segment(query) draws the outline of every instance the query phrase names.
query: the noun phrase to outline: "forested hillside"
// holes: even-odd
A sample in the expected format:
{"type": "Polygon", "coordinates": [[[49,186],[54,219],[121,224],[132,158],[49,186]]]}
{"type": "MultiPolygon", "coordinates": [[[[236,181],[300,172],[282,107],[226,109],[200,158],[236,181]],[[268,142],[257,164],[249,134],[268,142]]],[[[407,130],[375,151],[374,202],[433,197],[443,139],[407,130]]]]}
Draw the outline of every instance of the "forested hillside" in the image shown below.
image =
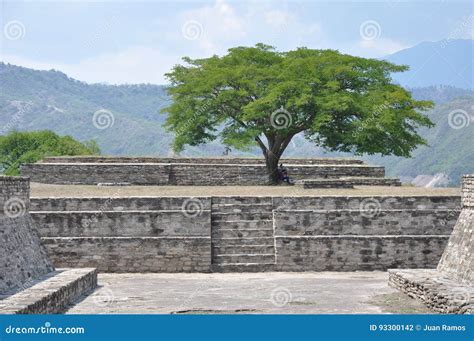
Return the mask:
{"type": "MultiPolygon", "coordinates": [[[[81,141],[95,140],[103,154],[118,155],[170,155],[170,142],[173,136],[163,130],[162,125],[166,117],[160,110],[169,103],[164,86],[143,84],[139,85],[121,85],[89,84],[72,79],[58,71],[41,71],[0,63],[0,120],[1,134],[14,130],[38,130],[49,129],[61,135],[70,135],[81,141]]],[[[436,103],[436,107],[427,113],[437,127],[421,131],[422,135],[428,140],[430,147],[421,147],[413,155],[411,159],[371,156],[365,157],[369,162],[386,166],[388,175],[414,177],[419,174],[445,173],[452,179],[452,183],[457,183],[461,173],[474,172],[474,149],[472,143],[474,132],[474,95],[473,91],[444,86],[427,87],[410,89],[416,99],[430,99],[436,103]],[[460,129],[454,129],[449,124],[449,114],[455,111],[457,117],[470,119],[460,129]]],[[[325,154],[323,150],[311,145],[301,136],[296,136],[286,151],[286,156],[300,156],[341,155],[339,154],[325,154]]],[[[187,148],[182,155],[221,155],[226,148],[216,141],[208,145],[187,148]]],[[[260,151],[256,148],[245,152],[232,150],[231,154],[260,155],[260,151]]]]}

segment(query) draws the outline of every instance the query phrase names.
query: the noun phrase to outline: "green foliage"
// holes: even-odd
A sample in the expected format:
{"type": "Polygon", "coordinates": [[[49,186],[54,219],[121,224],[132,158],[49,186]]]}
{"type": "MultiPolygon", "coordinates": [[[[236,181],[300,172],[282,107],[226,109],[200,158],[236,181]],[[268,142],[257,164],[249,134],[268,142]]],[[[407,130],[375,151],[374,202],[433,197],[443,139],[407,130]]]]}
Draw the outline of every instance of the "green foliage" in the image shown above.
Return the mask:
{"type": "Polygon", "coordinates": [[[407,66],[399,66],[385,61],[355,57],[330,50],[315,50],[303,48],[287,52],[280,52],[268,45],[258,44],[254,47],[238,47],[230,49],[227,55],[200,59],[184,58],[186,65],[176,65],[167,76],[171,83],[169,92],[174,102],[161,111],[169,113],[165,125],[167,129],[176,133],[173,146],[175,151],[181,151],[185,145],[193,146],[212,141],[219,137],[226,144],[240,149],[259,145],[266,157],[273,156],[278,159],[296,134],[304,132],[306,139],[329,151],[403,156],[407,158],[418,145],[425,144],[425,140],[417,134],[417,127],[432,127],[432,122],[420,112],[433,107],[431,102],[414,100],[409,92],[391,82],[390,74],[407,70],[407,66]],[[277,119],[279,109],[282,115],[277,119]]]}
{"type": "Polygon", "coordinates": [[[12,131],[8,135],[0,136],[0,166],[4,174],[9,175],[19,175],[19,166],[22,164],[36,162],[46,156],[85,155],[96,155],[101,153],[95,141],[88,141],[84,143],[80,143],[69,136],[59,136],[52,131],[44,130],[45,131],[21,132],[12,131]]]}
{"type": "MultiPolygon", "coordinates": [[[[460,129],[453,129],[450,125],[450,113],[457,112],[464,112],[471,117],[474,103],[474,94],[466,95],[466,91],[458,89],[459,97],[438,105],[428,113],[430,118],[437,124],[435,129],[420,129],[419,133],[427,140],[429,146],[422,146],[412,153],[412,158],[402,158],[393,156],[387,157],[374,156],[367,158],[368,162],[385,166],[388,176],[396,176],[415,177],[422,174],[433,175],[439,173],[443,173],[449,176],[451,185],[458,185],[462,175],[474,173],[474,149],[471,142],[474,130],[474,125],[471,123],[460,129]]],[[[449,93],[454,89],[447,89],[447,94],[436,89],[431,94],[428,88],[423,88],[420,96],[441,98],[452,97],[449,93]]]]}

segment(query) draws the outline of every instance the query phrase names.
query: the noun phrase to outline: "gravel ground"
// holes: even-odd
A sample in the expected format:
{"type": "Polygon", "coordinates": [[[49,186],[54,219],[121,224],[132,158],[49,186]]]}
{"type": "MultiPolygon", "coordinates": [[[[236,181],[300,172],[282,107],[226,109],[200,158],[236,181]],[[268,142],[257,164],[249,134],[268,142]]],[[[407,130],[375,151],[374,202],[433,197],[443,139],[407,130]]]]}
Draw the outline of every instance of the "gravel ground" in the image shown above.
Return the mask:
{"type": "Polygon", "coordinates": [[[180,186],[106,186],[84,185],[56,185],[35,183],[31,183],[31,197],[112,197],[135,196],[228,196],[232,195],[249,196],[377,196],[377,195],[388,196],[460,196],[460,188],[432,188],[406,187],[360,186],[353,189],[304,189],[299,186],[180,186]]]}

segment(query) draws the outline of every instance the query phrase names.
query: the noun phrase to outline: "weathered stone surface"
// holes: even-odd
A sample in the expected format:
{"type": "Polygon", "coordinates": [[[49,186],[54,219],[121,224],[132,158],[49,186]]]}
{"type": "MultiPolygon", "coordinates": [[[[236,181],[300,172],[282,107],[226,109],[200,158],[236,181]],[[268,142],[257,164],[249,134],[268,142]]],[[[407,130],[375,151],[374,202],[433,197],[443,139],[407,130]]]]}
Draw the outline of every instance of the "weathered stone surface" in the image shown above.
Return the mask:
{"type": "Polygon", "coordinates": [[[94,267],[103,272],[209,272],[211,263],[211,237],[60,237],[54,238],[45,236],[42,240],[54,264],[60,267],[94,267]]]}
{"type": "MultiPolygon", "coordinates": [[[[291,272],[242,273],[176,274],[157,273],[137,274],[121,274],[99,273],[99,288],[93,293],[70,309],[67,314],[252,314],[384,314],[388,313],[407,314],[425,314],[430,312],[422,304],[403,295],[387,285],[388,273],[375,271],[371,272],[291,272]]],[[[314,340],[320,340],[315,334],[314,340]]],[[[262,340],[270,338],[262,336],[262,340]]],[[[293,336],[292,340],[299,339],[293,336]]]]}
{"type": "Polygon", "coordinates": [[[0,295],[4,294],[23,287],[28,283],[40,277],[53,270],[53,266],[49,260],[43,247],[41,246],[39,237],[34,227],[30,216],[28,212],[29,202],[29,184],[28,179],[24,178],[6,177],[0,177],[0,291],[0,295]]]}
{"type": "MultiPolygon", "coordinates": [[[[120,157],[88,156],[63,156],[59,157],[46,157],[40,162],[45,163],[167,163],[216,164],[265,164],[265,160],[263,158],[253,157],[120,157]]],[[[285,164],[301,164],[305,165],[316,164],[331,164],[335,165],[342,164],[365,164],[362,160],[347,158],[282,158],[281,162],[285,164]]]]}
{"type": "MultiPolygon", "coordinates": [[[[261,185],[267,183],[266,166],[262,164],[209,164],[171,163],[167,164],[153,163],[69,163],[44,163],[26,164],[21,167],[21,174],[29,177],[35,182],[57,184],[91,184],[125,182],[135,185],[194,185],[198,186],[213,185],[261,185]]],[[[351,176],[356,177],[384,177],[384,167],[371,166],[360,164],[347,164],[335,165],[328,164],[324,165],[287,165],[288,172],[293,180],[313,178],[334,178],[351,176]]]]}
{"type": "Polygon", "coordinates": [[[118,211],[131,210],[136,211],[153,210],[157,211],[178,210],[191,206],[191,209],[204,210],[211,210],[211,197],[203,197],[199,196],[191,197],[149,197],[143,196],[141,197],[115,197],[111,198],[103,197],[93,197],[89,198],[85,197],[77,198],[73,197],[63,198],[32,198],[30,203],[31,207],[31,211],[118,211]]]}
{"type": "Polygon", "coordinates": [[[430,269],[418,269],[416,270],[389,270],[389,284],[413,298],[422,300],[427,306],[435,311],[445,314],[474,314],[474,286],[459,285],[460,283],[447,277],[440,276],[438,271],[430,269]]]}
{"type": "Polygon", "coordinates": [[[29,182],[28,178],[10,177],[0,177],[0,199],[2,206],[0,213],[0,313],[11,314],[59,313],[85,293],[91,291],[97,285],[97,273],[94,269],[76,270],[61,270],[55,271],[40,240],[29,211],[29,182]]]}
{"type": "Polygon", "coordinates": [[[61,269],[51,272],[35,281],[32,286],[23,290],[0,301],[0,314],[55,314],[64,312],[69,306],[77,301],[80,297],[91,292],[97,285],[97,272],[95,269],[85,268],[83,269],[61,269]]]}
{"type": "Polygon", "coordinates": [[[375,211],[347,210],[282,210],[274,211],[274,222],[275,234],[279,236],[304,235],[308,236],[315,235],[442,235],[449,236],[456,221],[456,216],[452,214],[450,210],[427,209],[421,210],[413,209],[381,210],[375,211]]]}
{"type": "Polygon", "coordinates": [[[401,181],[396,178],[388,178],[366,177],[342,177],[337,179],[305,179],[301,180],[301,184],[305,189],[318,188],[352,188],[355,186],[401,186],[401,181]]]}
{"type": "Polygon", "coordinates": [[[474,223],[474,208],[473,204],[474,184],[474,175],[467,175],[463,177],[462,190],[462,210],[436,270],[423,270],[415,272],[408,270],[391,270],[389,283],[403,292],[422,301],[434,310],[446,313],[461,313],[472,314],[474,310],[474,237],[473,229],[474,223]]]}
{"type": "Polygon", "coordinates": [[[12,218],[19,216],[23,216],[25,212],[27,212],[30,204],[29,195],[30,186],[28,177],[18,177],[4,176],[0,175],[0,215],[3,216],[5,215],[12,218]]]}
{"type": "Polygon", "coordinates": [[[222,196],[218,197],[70,198],[32,199],[33,214],[50,255],[57,266],[80,266],[97,267],[102,271],[134,272],[147,271],[187,272],[200,271],[264,271],[275,270],[302,271],[330,269],[335,271],[383,269],[390,267],[434,267],[438,261],[457,218],[460,198],[424,196],[402,197],[391,196],[367,197],[326,196],[321,197],[222,196]]]}
{"type": "Polygon", "coordinates": [[[374,213],[385,210],[398,210],[402,209],[421,210],[429,209],[438,210],[450,210],[455,217],[459,216],[461,205],[461,201],[459,196],[384,196],[335,196],[277,196],[273,197],[273,208],[276,210],[365,210],[374,213]]]}
{"type": "Polygon", "coordinates": [[[5,294],[13,290],[24,288],[32,281],[54,270],[52,264],[48,258],[44,247],[40,244],[40,240],[30,216],[26,214],[25,215],[14,219],[6,217],[0,216],[0,295],[5,294]]]}
{"type": "Polygon", "coordinates": [[[447,241],[448,236],[355,236],[334,235],[330,236],[308,236],[276,237],[276,268],[281,271],[362,271],[385,270],[389,268],[415,268],[432,266],[438,262],[447,241]]]}
{"type": "Polygon", "coordinates": [[[301,180],[301,185],[302,183],[303,188],[307,189],[310,188],[353,188],[354,186],[353,184],[348,181],[341,179],[303,179],[305,180],[301,180]]]}
{"type": "Polygon", "coordinates": [[[210,223],[211,215],[209,210],[201,211],[197,216],[184,215],[182,210],[160,211],[147,210],[135,211],[128,211],[50,211],[32,212],[31,215],[35,222],[40,234],[45,237],[79,237],[94,236],[98,237],[102,236],[106,237],[117,236],[144,236],[208,236],[210,235],[210,223]]]}
{"type": "Polygon", "coordinates": [[[438,271],[443,275],[452,279],[468,285],[474,285],[474,175],[463,176],[462,189],[462,202],[463,206],[462,210],[448,244],[438,265],[438,271]]]}

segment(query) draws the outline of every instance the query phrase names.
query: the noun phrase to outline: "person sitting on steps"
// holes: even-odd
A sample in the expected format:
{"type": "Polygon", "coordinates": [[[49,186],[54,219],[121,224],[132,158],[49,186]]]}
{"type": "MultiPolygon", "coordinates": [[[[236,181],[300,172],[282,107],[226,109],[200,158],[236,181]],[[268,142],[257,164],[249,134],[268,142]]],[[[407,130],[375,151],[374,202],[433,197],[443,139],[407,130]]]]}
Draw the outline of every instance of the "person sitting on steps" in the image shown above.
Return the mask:
{"type": "Polygon", "coordinates": [[[292,184],[288,175],[286,168],[284,168],[282,162],[279,166],[278,171],[278,176],[280,181],[287,182],[288,184],[292,184]]]}

